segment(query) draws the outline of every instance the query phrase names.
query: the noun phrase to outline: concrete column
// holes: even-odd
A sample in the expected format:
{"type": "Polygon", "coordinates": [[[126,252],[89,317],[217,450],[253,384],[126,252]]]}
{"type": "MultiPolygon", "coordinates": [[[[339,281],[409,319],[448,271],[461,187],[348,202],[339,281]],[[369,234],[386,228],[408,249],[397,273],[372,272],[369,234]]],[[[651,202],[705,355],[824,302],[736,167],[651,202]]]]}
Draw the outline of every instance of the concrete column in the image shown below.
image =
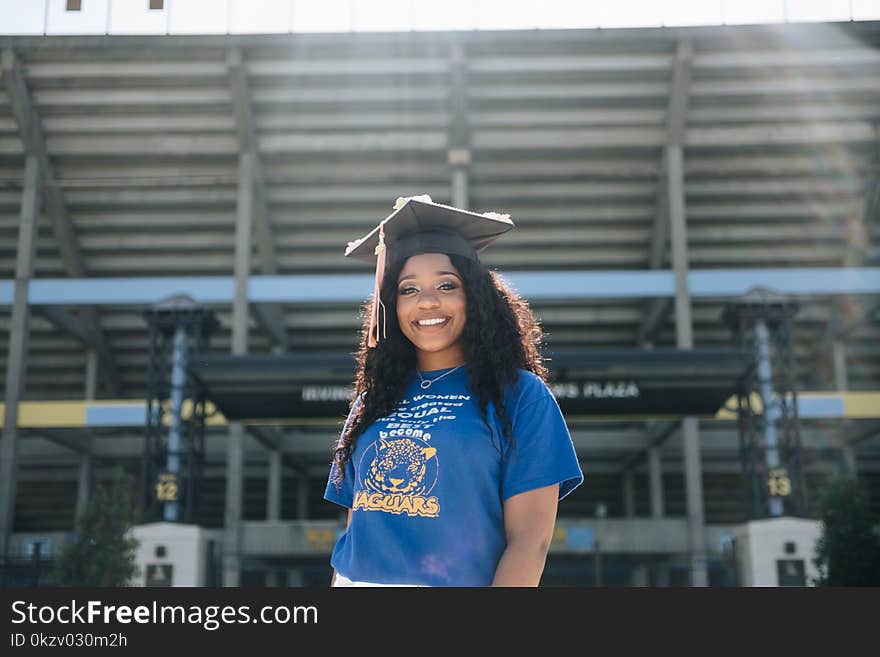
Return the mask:
{"type": "Polygon", "coordinates": [[[8,555],[9,541],[13,527],[17,483],[18,415],[18,405],[25,386],[29,325],[28,286],[33,275],[37,233],[37,225],[42,194],[39,161],[37,155],[27,155],[25,162],[24,187],[21,204],[16,259],[16,264],[5,382],[5,410],[2,437],[0,441],[0,558],[8,555]]]}
{"type": "Polygon", "coordinates": [[[693,349],[691,301],[688,278],[689,271],[687,245],[687,232],[684,201],[684,168],[682,146],[669,144],[666,148],[666,167],[670,224],[671,247],[676,286],[675,307],[677,346],[681,349],[693,349]]]}
{"type": "Polygon", "coordinates": [[[848,391],[848,371],[846,359],[846,349],[845,344],[841,336],[835,336],[832,343],[832,351],[833,367],[835,386],[838,391],[848,391]]]}
{"type": "Polygon", "coordinates": [[[652,518],[663,518],[665,511],[665,505],[662,474],[661,450],[659,446],[649,448],[648,453],[651,513],[652,518]]]}
{"type": "Polygon", "coordinates": [[[686,417],[682,425],[683,433],[686,497],[688,521],[688,533],[690,552],[691,585],[695,587],[703,587],[708,585],[708,575],[704,523],[703,493],[699,443],[698,422],[696,417],[686,417]]]}
{"type": "Polygon", "coordinates": [[[90,496],[93,478],[93,466],[91,454],[81,454],[79,461],[77,496],[75,511],[75,521],[79,521],[85,511],[90,496]]]}
{"type": "Polygon", "coordinates": [[[304,580],[301,568],[292,568],[287,571],[287,587],[299,587],[303,585],[304,580]]]}
{"type": "Polygon", "coordinates": [[[97,351],[91,347],[86,353],[85,394],[85,400],[92,400],[96,399],[97,382],[98,360],[97,351]]]}
{"type": "MultiPolygon", "coordinates": [[[[239,174],[235,242],[235,292],[232,321],[232,355],[246,355],[248,346],[248,290],[252,245],[252,225],[254,206],[254,154],[248,152],[239,155],[239,174]]],[[[230,422],[228,428],[224,532],[223,587],[237,587],[240,582],[241,554],[241,531],[243,500],[244,452],[245,431],[242,422],[230,422]]]]}
{"type": "MultiPolygon", "coordinates": [[[[666,170],[669,208],[671,246],[676,285],[675,310],[677,347],[681,349],[693,349],[692,317],[688,278],[687,232],[685,206],[683,148],[679,143],[666,145],[666,170]]],[[[708,582],[702,496],[701,461],[697,418],[688,416],[682,423],[687,508],[691,586],[706,586],[708,582]]]]}
{"type": "Polygon", "coordinates": [[[471,162],[469,145],[470,133],[468,121],[467,99],[466,57],[462,44],[457,43],[452,46],[450,65],[449,92],[450,103],[449,110],[451,119],[448,134],[448,162],[451,168],[452,205],[464,209],[469,208],[469,167],[471,162]]]}
{"type": "Polygon", "coordinates": [[[665,560],[657,563],[654,568],[654,586],[659,587],[669,587],[671,582],[671,568],[669,563],[665,560]]]}
{"type": "Polygon", "coordinates": [[[266,513],[268,521],[279,521],[281,516],[281,502],[282,458],[281,449],[274,449],[269,451],[267,486],[267,511],[266,513]]]}
{"type": "Polygon", "coordinates": [[[225,498],[224,529],[223,587],[238,587],[240,582],[242,524],[243,510],[243,447],[245,436],[244,425],[240,422],[230,422],[228,430],[227,460],[225,498]]]}
{"type": "Polygon", "coordinates": [[[307,520],[309,517],[309,507],[310,487],[308,475],[300,472],[297,476],[297,514],[296,516],[298,520],[307,520]]]}
{"type": "Polygon", "coordinates": [[[254,208],[254,182],[255,156],[250,152],[239,155],[239,175],[236,222],[234,267],[235,271],[235,295],[233,303],[232,349],[233,355],[246,355],[248,348],[248,291],[252,244],[252,228],[254,208]]]}
{"type": "MultiPolygon", "coordinates": [[[[80,455],[78,479],[77,498],[75,509],[75,523],[82,517],[90,497],[93,480],[93,467],[92,448],[93,438],[89,430],[87,452],[80,455]]],[[[88,349],[86,353],[85,400],[94,400],[97,387],[98,358],[96,349],[88,349]]]]}
{"type": "MultiPolygon", "coordinates": [[[[832,354],[834,373],[835,389],[839,391],[848,391],[848,374],[846,358],[846,346],[841,336],[835,336],[832,343],[832,354]]],[[[857,474],[857,460],[854,447],[846,442],[851,434],[852,421],[844,418],[840,425],[841,437],[843,441],[842,456],[844,466],[849,473],[854,476],[857,474]]]]}
{"type": "Polygon", "coordinates": [[[634,472],[631,470],[627,470],[623,475],[623,484],[624,512],[626,517],[629,518],[635,517],[635,489],[634,472]]]}
{"type": "Polygon", "coordinates": [[[645,587],[649,586],[648,568],[646,564],[639,564],[634,567],[631,577],[630,586],[637,587],[645,587]]]}
{"type": "MultiPolygon", "coordinates": [[[[282,453],[280,449],[273,449],[268,451],[267,503],[267,521],[280,521],[281,517],[282,466],[282,453]]],[[[273,588],[281,586],[283,573],[277,568],[270,565],[266,573],[265,586],[273,588]]]]}
{"type": "Polygon", "coordinates": [[[469,205],[468,176],[468,170],[463,167],[455,167],[452,171],[452,206],[460,208],[467,209],[469,205]]]}

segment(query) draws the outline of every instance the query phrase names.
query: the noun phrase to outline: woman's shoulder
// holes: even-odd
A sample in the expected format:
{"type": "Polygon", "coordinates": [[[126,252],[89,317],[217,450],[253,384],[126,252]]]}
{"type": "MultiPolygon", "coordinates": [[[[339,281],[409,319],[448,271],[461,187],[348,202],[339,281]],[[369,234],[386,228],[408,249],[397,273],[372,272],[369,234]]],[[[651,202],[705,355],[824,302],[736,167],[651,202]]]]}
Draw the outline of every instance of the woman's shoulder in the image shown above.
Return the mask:
{"type": "Polygon", "coordinates": [[[513,386],[510,387],[509,393],[513,398],[518,406],[525,405],[552,395],[551,391],[543,379],[529,370],[518,369],[518,379],[513,386]]]}

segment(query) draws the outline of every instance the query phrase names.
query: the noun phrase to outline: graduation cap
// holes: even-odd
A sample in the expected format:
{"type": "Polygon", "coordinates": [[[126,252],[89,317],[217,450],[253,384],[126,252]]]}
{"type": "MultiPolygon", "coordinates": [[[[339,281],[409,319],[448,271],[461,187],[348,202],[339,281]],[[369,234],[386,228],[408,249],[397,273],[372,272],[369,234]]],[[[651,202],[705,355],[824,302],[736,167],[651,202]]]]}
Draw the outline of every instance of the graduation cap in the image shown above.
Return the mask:
{"type": "Polygon", "coordinates": [[[378,322],[380,305],[384,316],[385,309],[380,297],[380,292],[386,265],[416,255],[427,253],[456,254],[478,262],[478,253],[499,237],[514,227],[509,215],[492,212],[478,213],[432,202],[428,195],[409,197],[399,197],[395,203],[393,212],[364,237],[348,243],[345,256],[376,263],[375,284],[368,347],[375,347],[379,339],[378,322]]]}

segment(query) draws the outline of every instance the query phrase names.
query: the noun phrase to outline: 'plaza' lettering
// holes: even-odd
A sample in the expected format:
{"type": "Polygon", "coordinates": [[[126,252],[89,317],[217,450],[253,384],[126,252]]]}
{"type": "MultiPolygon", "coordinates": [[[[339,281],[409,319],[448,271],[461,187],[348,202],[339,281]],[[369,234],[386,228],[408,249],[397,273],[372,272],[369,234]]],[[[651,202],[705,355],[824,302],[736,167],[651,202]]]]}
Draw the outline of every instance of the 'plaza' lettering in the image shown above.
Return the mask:
{"type": "Polygon", "coordinates": [[[634,381],[624,382],[615,382],[585,382],[581,384],[570,382],[553,383],[550,387],[556,399],[604,399],[611,398],[616,399],[637,398],[641,395],[638,386],[634,381]]]}

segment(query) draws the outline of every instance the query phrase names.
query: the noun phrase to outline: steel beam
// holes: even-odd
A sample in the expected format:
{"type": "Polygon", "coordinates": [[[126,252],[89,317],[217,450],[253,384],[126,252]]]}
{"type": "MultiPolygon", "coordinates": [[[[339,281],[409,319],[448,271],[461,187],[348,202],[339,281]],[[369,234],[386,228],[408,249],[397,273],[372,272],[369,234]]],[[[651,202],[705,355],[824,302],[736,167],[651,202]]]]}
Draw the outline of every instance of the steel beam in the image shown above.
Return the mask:
{"type": "Polygon", "coordinates": [[[288,339],[285,316],[280,303],[257,303],[252,306],[253,315],[258,325],[262,331],[277,348],[286,351],[288,343],[288,339]]]}
{"type": "MultiPolygon", "coordinates": [[[[34,107],[17,57],[13,51],[7,48],[0,55],[4,85],[13,107],[13,113],[25,152],[36,156],[44,189],[46,211],[51,221],[57,245],[68,276],[76,278],[86,277],[87,271],[83,263],[77,236],[67,211],[63,192],[59,186],[51,184],[55,179],[55,173],[47,150],[39,116],[34,107]]],[[[108,342],[101,328],[98,313],[93,307],[81,310],[82,320],[89,325],[101,355],[102,370],[106,376],[109,387],[118,397],[123,394],[122,383],[108,342]]]]}
{"type": "Polygon", "coordinates": [[[90,437],[81,435],[75,436],[65,435],[63,430],[44,429],[35,430],[35,434],[53,443],[61,446],[71,451],[84,456],[89,455],[89,451],[90,437]],[[80,440],[77,438],[85,438],[85,440],[80,440]]]}
{"type": "Polygon", "coordinates": [[[854,436],[848,440],[848,446],[854,447],[859,444],[871,440],[880,436],[880,424],[877,424],[864,431],[859,434],[854,436]]]}
{"type": "MultiPolygon", "coordinates": [[[[28,302],[32,305],[151,305],[174,293],[188,294],[204,304],[229,304],[234,300],[235,279],[227,276],[205,277],[145,277],[82,279],[34,279],[28,285],[28,302]]],[[[818,267],[816,268],[720,269],[687,271],[687,279],[692,298],[719,300],[742,295],[755,286],[770,287],[790,296],[880,295],[880,267],[845,268],[818,267]]],[[[673,271],[609,270],[588,272],[578,271],[565,272],[545,271],[505,273],[505,278],[524,296],[536,301],[660,297],[672,297],[676,291],[673,271]]],[[[372,288],[372,276],[368,274],[335,274],[319,275],[303,274],[276,276],[250,276],[248,283],[248,299],[250,303],[279,301],[289,303],[336,302],[347,303],[364,301],[372,288]]],[[[0,305],[12,305],[14,281],[0,280],[0,305]]]]}
{"type": "Polygon", "coordinates": [[[668,438],[679,428],[679,422],[651,421],[645,424],[646,439],[644,441],[643,445],[638,451],[627,458],[623,463],[622,470],[625,473],[633,470],[640,465],[651,449],[658,448],[663,445],[668,438]]]}
{"type": "MultiPolygon", "coordinates": [[[[96,319],[85,319],[94,313],[94,309],[83,309],[77,314],[58,306],[34,306],[34,312],[44,317],[60,330],[74,336],[85,348],[95,352],[98,358],[98,362],[103,364],[105,372],[115,372],[115,361],[96,319]]],[[[117,396],[123,396],[118,379],[114,385],[117,396]]]]}

